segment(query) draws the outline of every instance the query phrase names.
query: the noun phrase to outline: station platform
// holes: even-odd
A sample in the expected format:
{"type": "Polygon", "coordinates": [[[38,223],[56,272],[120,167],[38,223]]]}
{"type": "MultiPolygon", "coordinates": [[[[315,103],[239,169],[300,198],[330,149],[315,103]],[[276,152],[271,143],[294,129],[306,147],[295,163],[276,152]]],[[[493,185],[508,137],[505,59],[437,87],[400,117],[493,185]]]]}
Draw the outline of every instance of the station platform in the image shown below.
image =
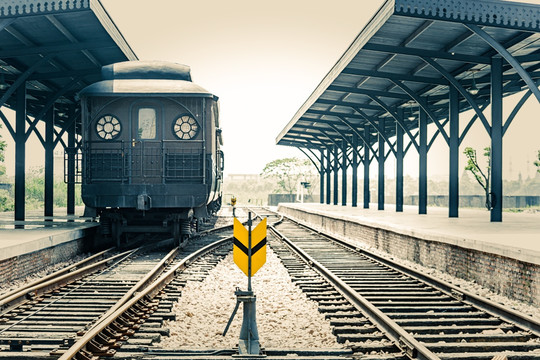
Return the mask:
{"type": "Polygon", "coordinates": [[[25,221],[14,221],[12,212],[0,213],[0,282],[12,280],[23,277],[30,273],[38,271],[58,262],[68,260],[76,254],[84,251],[85,246],[82,239],[99,224],[95,222],[90,222],[88,218],[83,218],[78,214],[71,216],[60,215],[60,211],[52,217],[46,217],[33,213],[27,214],[25,221]]]}
{"type": "Polygon", "coordinates": [[[540,304],[540,213],[503,213],[503,222],[494,223],[490,222],[490,214],[487,210],[471,209],[460,209],[460,218],[448,218],[448,208],[429,207],[426,215],[419,215],[417,206],[404,206],[404,211],[397,213],[393,205],[385,204],[385,210],[377,210],[377,204],[372,204],[369,210],[359,207],[307,203],[287,203],[279,205],[278,209],[281,213],[321,231],[326,231],[339,238],[364,246],[375,248],[396,257],[445,272],[451,275],[481,284],[498,293],[530,303],[540,304]]]}

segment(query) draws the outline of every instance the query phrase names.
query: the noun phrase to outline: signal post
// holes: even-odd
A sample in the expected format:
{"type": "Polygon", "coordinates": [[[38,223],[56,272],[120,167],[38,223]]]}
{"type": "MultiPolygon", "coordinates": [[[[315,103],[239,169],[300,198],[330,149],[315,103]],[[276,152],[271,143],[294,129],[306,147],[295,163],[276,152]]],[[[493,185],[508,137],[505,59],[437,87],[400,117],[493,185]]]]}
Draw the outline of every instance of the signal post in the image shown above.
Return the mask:
{"type": "Polygon", "coordinates": [[[256,320],[256,297],[252,289],[251,282],[251,278],[262,266],[266,261],[266,244],[267,220],[265,217],[252,232],[251,228],[252,226],[251,211],[248,214],[247,230],[237,218],[234,218],[234,222],[233,231],[234,235],[233,248],[233,255],[234,261],[241,270],[245,273],[248,278],[248,287],[247,291],[243,291],[238,288],[235,292],[237,299],[236,305],[222,336],[225,336],[236,313],[239,307],[240,303],[243,303],[243,320],[240,333],[239,346],[239,355],[260,355],[260,346],[256,320]]]}

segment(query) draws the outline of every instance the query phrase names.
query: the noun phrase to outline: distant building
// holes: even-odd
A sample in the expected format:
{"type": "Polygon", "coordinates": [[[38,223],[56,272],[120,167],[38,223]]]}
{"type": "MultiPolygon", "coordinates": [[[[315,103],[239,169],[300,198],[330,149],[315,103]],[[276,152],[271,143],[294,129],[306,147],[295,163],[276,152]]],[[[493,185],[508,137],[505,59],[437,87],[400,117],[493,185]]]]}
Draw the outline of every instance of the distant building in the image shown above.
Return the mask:
{"type": "Polygon", "coordinates": [[[225,181],[247,181],[251,180],[252,181],[256,181],[260,179],[262,175],[256,174],[229,174],[225,176],[225,181]]]}

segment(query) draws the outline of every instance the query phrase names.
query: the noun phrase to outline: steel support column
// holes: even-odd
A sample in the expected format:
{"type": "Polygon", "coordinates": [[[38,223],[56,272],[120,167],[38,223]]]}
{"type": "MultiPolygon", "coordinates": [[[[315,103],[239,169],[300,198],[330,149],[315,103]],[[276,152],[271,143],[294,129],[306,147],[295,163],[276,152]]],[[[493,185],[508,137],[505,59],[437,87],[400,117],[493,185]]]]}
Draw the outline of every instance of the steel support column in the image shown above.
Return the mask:
{"type": "Polygon", "coordinates": [[[26,82],[23,82],[16,91],[16,113],[15,152],[15,192],[14,219],[17,221],[25,221],[25,152],[26,130],[26,82]]]}
{"type": "Polygon", "coordinates": [[[74,215],[75,211],[75,159],[76,151],[75,147],[76,125],[76,121],[67,129],[68,139],[68,149],[69,147],[67,170],[68,179],[67,190],[67,215],[74,215]]]}
{"type": "Polygon", "coordinates": [[[338,194],[339,196],[338,189],[338,173],[339,169],[338,152],[338,146],[334,144],[334,166],[333,187],[333,203],[334,205],[338,205],[338,194]]]}
{"type": "Polygon", "coordinates": [[[45,142],[44,146],[45,150],[45,167],[44,190],[44,216],[53,216],[54,200],[54,114],[52,106],[46,113],[44,118],[45,122],[45,142]]]}
{"type": "MultiPolygon", "coordinates": [[[[352,207],[357,207],[358,187],[358,156],[356,151],[353,151],[352,154],[353,158],[352,159],[352,184],[351,199],[352,207]]],[[[352,145],[354,149],[358,149],[358,136],[355,134],[353,134],[352,145]]]]}
{"type": "Polygon", "coordinates": [[[364,159],[363,163],[364,167],[364,178],[363,191],[364,195],[363,200],[365,209],[369,209],[370,199],[370,152],[369,148],[370,144],[369,145],[370,139],[370,127],[371,126],[367,125],[364,130],[364,159]]]}
{"type": "Polygon", "coordinates": [[[458,92],[454,87],[450,86],[449,93],[449,124],[450,122],[449,135],[450,139],[449,144],[449,217],[459,217],[459,96],[458,92]]]}
{"type": "Polygon", "coordinates": [[[327,157],[326,178],[326,204],[330,204],[331,202],[331,171],[332,167],[331,160],[331,152],[329,148],[326,149],[327,157]]]}
{"type": "Polygon", "coordinates": [[[423,109],[420,109],[419,126],[419,210],[419,214],[427,214],[427,115],[423,109]]]}
{"type": "Polygon", "coordinates": [[[503,186],[502,179],[502,173],[503,135],[502,137],[503,123],[503,105],[502,100],[503,94],[502,71],[502,58],[498,57],[492,58],[491,73],[491,107],[492,111],[491,142],[491,201],[492,205],[491,212],[491,222],[502,222],[502,217],[503,186]]]}
{"type": "MultiPolygon", "coordinates": [[[[396,122],[396,212],[403,212],[403,170],[404,148],[404,130],[398,122],[396,122]]],[[[398,115],[400,119],[403,119],[403,110],[401,107],[398,111],[398,115]]]]}
{"type": "Polygon", "coordinates": [[[320,203],[323,204],[324,202],[324,179],[325,175],[324,158],[324,151],[322,148],[320,151],[320,174],[319,172],[320,178],[320,203]]]}
{"type": "Polygon", "coordinates": [[[347,144],[344,140],[342,146],[342,206],[346,206],[347,204],[347,144]]]}
{"type": "MultiPolygon", "coordinates": [[[[385,175],[384,171],[385,161],[385,142],[383,134],[379,132],[378,137],[378,210],[384,210],[385,196],[385,175]]],[[[383,118],[378,119],[379,130],[384,131],[385,127],[385,119],[383,118]]]]}

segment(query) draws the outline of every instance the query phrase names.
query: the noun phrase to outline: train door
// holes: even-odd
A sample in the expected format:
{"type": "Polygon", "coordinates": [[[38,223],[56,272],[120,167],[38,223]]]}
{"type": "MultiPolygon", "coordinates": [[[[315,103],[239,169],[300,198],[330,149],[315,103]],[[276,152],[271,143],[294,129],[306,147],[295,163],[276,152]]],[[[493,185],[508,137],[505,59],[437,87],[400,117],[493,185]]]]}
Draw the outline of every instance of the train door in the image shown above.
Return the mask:
{"type": "Polygon", "coordinates": [[[162,182],[163,167],[162,140],[162,128],[161,113],[157,107],[145,106],[135,106],[132,111],[131,172],[131,182],[135,184],[156,184],[162,182]]]}

